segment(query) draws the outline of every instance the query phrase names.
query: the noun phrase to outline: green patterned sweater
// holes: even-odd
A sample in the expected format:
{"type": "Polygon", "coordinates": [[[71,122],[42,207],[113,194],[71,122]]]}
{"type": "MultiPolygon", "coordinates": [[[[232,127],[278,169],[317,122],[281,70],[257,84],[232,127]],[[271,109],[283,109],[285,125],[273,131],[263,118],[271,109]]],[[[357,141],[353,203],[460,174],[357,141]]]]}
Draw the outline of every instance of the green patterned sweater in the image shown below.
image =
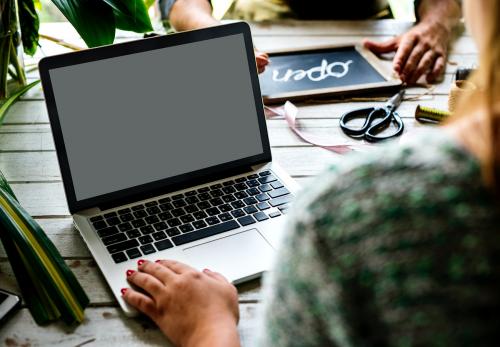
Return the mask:
{"type": "Polygon", "coordinates": [[[258,346],[399,346],[500,346],[500,216],[497,203],[483,185],[478,161],[466,151],[444,130],[434,129],[417,136],[403,145],[392,143],[365,154],[356,154],[345,158],[340,164],[333,165],[299,195],[289,215],[287,236],[274,270],[266,282],[267,302],[258,346]]]}

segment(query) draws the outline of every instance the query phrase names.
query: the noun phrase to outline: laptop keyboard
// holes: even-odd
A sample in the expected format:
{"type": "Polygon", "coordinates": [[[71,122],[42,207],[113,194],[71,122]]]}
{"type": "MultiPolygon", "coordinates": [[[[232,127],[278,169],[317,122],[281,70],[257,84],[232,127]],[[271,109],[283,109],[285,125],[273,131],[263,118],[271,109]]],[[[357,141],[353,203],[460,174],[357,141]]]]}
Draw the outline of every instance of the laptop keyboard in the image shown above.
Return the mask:
{"type": "Polygon", "coordinates": [[[270,171],[263,172],[229,180],[198,189],[121,209],[91,217],[90,221],[114,261],[118,263],[198,240],[245,226],[281,216],[286,213],[292,195],[270,171]]]}

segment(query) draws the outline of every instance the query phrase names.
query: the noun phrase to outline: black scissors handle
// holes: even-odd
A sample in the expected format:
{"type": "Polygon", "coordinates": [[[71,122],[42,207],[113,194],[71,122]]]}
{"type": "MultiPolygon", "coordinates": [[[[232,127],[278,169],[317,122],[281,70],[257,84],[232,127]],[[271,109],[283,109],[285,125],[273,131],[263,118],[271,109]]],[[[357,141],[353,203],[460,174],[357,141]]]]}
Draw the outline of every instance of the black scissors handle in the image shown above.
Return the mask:
{"type": "Polygon", "coordinates": [[[404,124],[400,116],[390,108],[385,107],[377,108],[370,108],[360,109],[345,113],[340,120],[340,128],[349,136],[357,138],[363,138],[371,142],[376,142],[388,139],[400,135],[404,129],[404,124]],[[365,118],[364,124],[360,128],[355,128],[348,126],[348,122],[358,118],[365,118]],[[396,132],[386,135],[379,135],[393,123],[397,128],[396,132]]]}

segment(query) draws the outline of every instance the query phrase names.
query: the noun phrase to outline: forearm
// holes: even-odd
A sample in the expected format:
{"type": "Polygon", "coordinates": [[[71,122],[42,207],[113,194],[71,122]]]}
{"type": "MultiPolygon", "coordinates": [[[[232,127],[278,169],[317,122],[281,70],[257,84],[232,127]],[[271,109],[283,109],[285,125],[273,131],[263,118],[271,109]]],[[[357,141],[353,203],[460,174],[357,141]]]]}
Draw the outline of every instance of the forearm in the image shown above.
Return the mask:
{"type": "Polygon", "coordinates": [[[176,30],[181,31],[196,29],[220,24],[217,20],[213,18],[211,14],[212,10],[210,3],[206,0],[177,0],[172,7],[169,16],[170,23],[176,30]]]}
{"type": "Polygon", "coordinates": [[[421,0],[417,10],[420,22],[424,22],[436,24],[438,23],[444,26],[446,30],[451,31],[459,22],[461,18],[461,7],[459,1],[455,0],[421,0]]]}

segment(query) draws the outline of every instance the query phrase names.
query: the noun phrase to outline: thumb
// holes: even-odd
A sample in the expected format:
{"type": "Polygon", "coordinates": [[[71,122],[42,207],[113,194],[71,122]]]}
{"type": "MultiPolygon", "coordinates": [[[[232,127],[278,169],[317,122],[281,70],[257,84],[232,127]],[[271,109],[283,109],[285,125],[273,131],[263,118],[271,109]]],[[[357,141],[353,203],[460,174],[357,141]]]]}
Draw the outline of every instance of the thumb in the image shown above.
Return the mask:
{"type": "Polygon", "coordinates": [[[393,39],[383,42],[377,42],[368,40],[364,40],[363,43],[364,47],[372,51],[373,53],[378,54],[382,54],[391,52],[396,51],[398,47],[399,39],[397,38],[393,38],[393,39]]]}

